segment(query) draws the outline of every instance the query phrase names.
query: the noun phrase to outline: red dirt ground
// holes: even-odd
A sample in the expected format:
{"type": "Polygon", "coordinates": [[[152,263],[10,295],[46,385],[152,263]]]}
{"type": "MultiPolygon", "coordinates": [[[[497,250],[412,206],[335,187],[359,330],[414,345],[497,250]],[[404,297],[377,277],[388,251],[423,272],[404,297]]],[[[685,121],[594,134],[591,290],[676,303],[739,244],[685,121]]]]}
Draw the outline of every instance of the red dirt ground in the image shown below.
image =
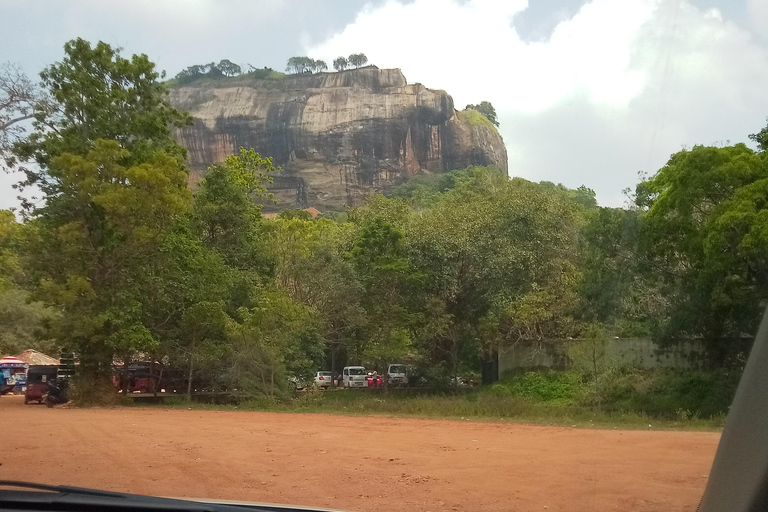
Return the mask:
{"type": "Polygon", "coordinates": [[[281,503],[351,510],[468,511],[693,511],[698,504],[719,438],[718,433],[596,430],[455,421],[303,414],[167,410],[153,408],[69,409],[24,406],[22,397],[0,397],[0,420],[5,430],[0,453],[0,478],[71,485],[162,496],[193,497],[281,503]]]}

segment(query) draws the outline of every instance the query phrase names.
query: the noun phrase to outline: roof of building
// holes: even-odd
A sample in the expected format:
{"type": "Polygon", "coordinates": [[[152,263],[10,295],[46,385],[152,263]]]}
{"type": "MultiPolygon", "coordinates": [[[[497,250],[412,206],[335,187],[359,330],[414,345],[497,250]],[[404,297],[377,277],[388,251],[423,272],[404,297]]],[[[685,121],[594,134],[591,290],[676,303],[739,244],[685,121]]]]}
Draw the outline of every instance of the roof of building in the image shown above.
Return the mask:
{"type": "Polygon", "coordinates": [[[18,359],[30,365],[59,365],[61,361],[33,349],[28,349],[15,356],[18,359]]]}

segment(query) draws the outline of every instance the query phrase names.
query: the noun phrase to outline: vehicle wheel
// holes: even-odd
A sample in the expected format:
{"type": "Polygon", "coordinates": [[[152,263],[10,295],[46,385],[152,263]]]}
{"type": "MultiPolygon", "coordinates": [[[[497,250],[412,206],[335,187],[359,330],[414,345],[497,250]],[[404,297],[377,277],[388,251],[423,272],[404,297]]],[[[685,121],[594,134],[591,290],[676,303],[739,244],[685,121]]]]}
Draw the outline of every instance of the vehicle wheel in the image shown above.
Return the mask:
{"type": "Polygon", "coordinates": [[[29,404],[29,401],[25,396],[24,400],[24,404],[27,405],[29,404]]]}
{"type": "Polygon", "coordinates": [[[48,397],[45,401],[47,407],[49,408],[53,408],[55,404],[54,400],[52,398],[48,397]]]}

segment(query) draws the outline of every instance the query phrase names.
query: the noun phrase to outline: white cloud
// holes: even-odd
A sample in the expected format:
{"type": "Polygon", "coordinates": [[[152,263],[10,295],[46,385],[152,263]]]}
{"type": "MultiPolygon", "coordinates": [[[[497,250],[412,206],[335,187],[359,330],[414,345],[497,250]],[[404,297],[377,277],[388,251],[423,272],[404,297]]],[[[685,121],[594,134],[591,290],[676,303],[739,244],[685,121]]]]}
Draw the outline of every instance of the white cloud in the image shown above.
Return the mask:
{"type": "Polygon", "coordinates": [[[747,134],[759,130],[768,114],[768,51],[749,32],[724,18],[719,11],[698,9],[688,0],[593,0],[583,6],[575,16],[558,24],[545,42],[523,42],[513,27],[513,16],[527,8],[527,2],[416,0],[405,5],[392,0],[380,7],[359,13],[355,21],[327,40],[306,46],[308,55],[329,59],[361,50],[379,67],[400,67],[409,80],[450,91],[457,106],[489,99],[497,109],[510,157],[510,174],[537,180],[546,179],[577,186],[583,183],[595,189],[603,204],[621,205],[621,189],[635,184],[637,171],[655,172],[680,146],[728,140],[745,140],[747,134]]]}
{"type": "Polygon", "coordinates": [[[632,99],[643,87],[643,74],[629,69],[630,45],[634,34],[651,17],[656,0],[598,0],[585,6],[571,19],[558,24],[548,42],[525,43],[511,25],[513,16],[528,7],[524,0],[504,2],[477,0],[461,3],[438,0],[418,0],[404,5],[393,0],[379,8],[365,10],[344,31],[317,45],[309,45],[308,54],[329,60],[361,49],[379,67],[401,67],[410,79],[424,82],[435,87],[448,83],[457,103],[473,102],[480,86],[483,93],[494,97],[497,108],[533,112],[550,107],[576,90],[585,90],[594,101],[623,104],[632,99]]]}
{"type": "Polygon", "coordinates": [[[750,23],[755,32],[764,36],[768,30],[768,1],[764,0],[746,0],[747,12],[750,23]]]}

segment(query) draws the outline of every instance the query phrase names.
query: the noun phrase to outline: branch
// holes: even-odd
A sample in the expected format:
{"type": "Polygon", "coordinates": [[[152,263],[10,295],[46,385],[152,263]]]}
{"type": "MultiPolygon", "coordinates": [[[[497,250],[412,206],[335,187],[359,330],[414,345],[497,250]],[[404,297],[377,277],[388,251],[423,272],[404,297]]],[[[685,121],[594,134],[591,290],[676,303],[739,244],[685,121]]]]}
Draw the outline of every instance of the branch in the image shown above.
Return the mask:
{"type": "Polygon", "coordinates": [[[33,118],[34,117],[33,113],[28,115],[23,116],[13,119],[10,120],[4,124],[0,125],[0,131],[6,130],[8,128],[14,124],[15,124],[22,121],[33,118]]]}

